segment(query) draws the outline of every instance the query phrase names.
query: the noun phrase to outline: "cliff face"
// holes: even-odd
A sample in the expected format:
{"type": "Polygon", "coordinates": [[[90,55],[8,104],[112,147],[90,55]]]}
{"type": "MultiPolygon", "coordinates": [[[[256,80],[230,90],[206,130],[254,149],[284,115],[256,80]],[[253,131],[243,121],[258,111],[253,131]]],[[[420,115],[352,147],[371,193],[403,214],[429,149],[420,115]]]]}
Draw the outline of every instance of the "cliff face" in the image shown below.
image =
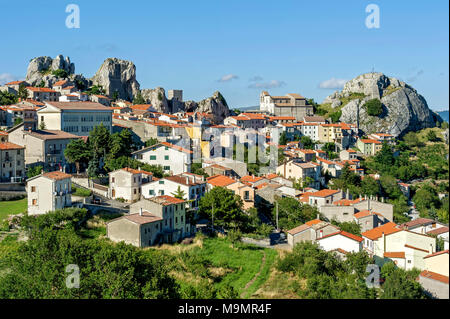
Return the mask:
{"type": "Polygon", "coordinates": [[[61,78],[58,77],[52,74],[53,71],[60,70],[64,70],[71,79],[75,77],[75,65],[71,62],[69,57],[64,58],[62,55],[58,55],[57,57],[53,59],[47,56],[43,56],[32,59],[29,64],[27,70],[26,81],[32,86],[37,86],[43,81],[46,86],[50,86],[61,78]]]}
{"type": "Polygon", "coordinates": [[[430,110],[424,98],[413,88],[404,82],[392,77],[388,77],[381,73],[367,73],[359,76],[354,79],[347,82],[341,92],[335,92],[326,98],[323,103],[330,103],[332,107],[341,107],[342,115],[340,120],[349,123],[355,123],[359,122],[360,129],[367,134],[378,132],[385,132],[397,136],[402,135],[409,131],[414,131],[429,127],[434,127],[436,123],[442,121],[438,115],[430,110]],[[368,101],[372,99],[377,99],[381,101],[383,108],[383,112],[378,116],[369,116],[364,105],[368,101]]]}
{"type": "Polygon", "coordinates": [[[226,101],[220,92],[216,90],[211,97],[204,99],[197,103],[197,107],[192,108],[194,112],[203,112],[207,113],[210,112],[213,114],[214,120],[217,123],[221,122],[225,117],[229,116],[230,112],[226,101]]]}
{"type": "Polygon", "coordinates": [[[152,104],[152,105],[156,111],[164,113],[169,113],[170,111],[169,107],[164,88],[160,87],[156,87],[155,89],[144,89],[140,91],[142,96],[146,102],[147,103],[152,104]]]}
{"type": "Polygon", "coordinates": [[[132,62],[114,58],[108,58],[103,63],[97,72],[91,80],[92,80],[93,85],[99,85],[105,90],[105,94],[111,97],[116,91],[118,94],[118,98],[131,101],[133,98],[139,91],[140,86],[136,79],[136,67],[132,62]]]}

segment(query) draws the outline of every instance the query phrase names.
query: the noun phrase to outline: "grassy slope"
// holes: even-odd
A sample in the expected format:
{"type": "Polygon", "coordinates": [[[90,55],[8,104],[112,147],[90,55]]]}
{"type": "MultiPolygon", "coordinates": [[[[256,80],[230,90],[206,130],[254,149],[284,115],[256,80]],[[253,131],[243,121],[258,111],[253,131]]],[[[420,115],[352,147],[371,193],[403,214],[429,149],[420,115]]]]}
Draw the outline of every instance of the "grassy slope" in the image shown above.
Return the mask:
{"type": "Polygon", "coordinates": [[[14,201],[1,201],[0,204],[0,221],[1,221],[11,214],[15,214],[24,213],[27,209],[27,198],[22,199],[14,201]]]}

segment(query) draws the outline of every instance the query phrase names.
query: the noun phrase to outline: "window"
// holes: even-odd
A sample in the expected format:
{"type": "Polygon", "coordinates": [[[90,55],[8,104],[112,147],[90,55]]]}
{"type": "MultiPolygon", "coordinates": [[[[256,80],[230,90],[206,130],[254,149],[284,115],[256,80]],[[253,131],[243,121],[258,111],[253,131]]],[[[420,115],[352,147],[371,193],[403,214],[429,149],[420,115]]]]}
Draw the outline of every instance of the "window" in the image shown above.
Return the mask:
{"type": "Polygon", "coordinates": [[[156,155],[150,155],[150,160],[156,160],[156,155]]]}
{"type": "Polygon", "coordinates": [[[133,190],[134,194],[138,193],[136,191],[136,189],[133,190]]]}
{"type": "Polygon", "coordinates": [[[164,158],[165,160],[169,160],[169,156],[167,155],[165,155],[164,158]]]}
{"type": "Polygon", "coordinates": [[[160,179],[159,184],[164,184],[164,182],[165,181],[161,180],[160,179]]]}
{"type": "Polygon", "coordinates": [[[112,178],[111,182],[114,183],[115,183],[115,177],[112,177],[112,178]]]}
{"type": "Polygon", "coordinates": [[[170,170],[170,166],[164,166],[163,169],[166,170],[170,170]]]}
{"type": "Polygon", "coordinates": [[[32,186],[31,188],[31,192],[36,192],[36,186],[32,186]]]}
{"type": "Polygon", "coordinates": [[[154,195],[155,194],[154,190],[150,189],[152,190],[149,190],[149,195],[154,195]]]}
{"type": "Polygon", "coordinates": [[[35,206],[37,205],[37,199],[32,199],[32,205],[35,206]]]}

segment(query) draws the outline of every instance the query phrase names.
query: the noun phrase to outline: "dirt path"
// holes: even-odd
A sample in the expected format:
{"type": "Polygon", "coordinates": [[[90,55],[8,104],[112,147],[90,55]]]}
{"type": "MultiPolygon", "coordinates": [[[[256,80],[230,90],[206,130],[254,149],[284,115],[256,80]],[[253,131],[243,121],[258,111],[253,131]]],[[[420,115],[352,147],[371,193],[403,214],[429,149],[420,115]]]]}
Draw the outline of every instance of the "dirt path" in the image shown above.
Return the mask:
{"type": "Polygon", "coordinates": [[[267,252],[263,251],[263,256],[260,268],[258,273],[248,282],[244,288],[243,292],[241,294],[241,298],[244,298],[245,295],[250,286],[253,284],[260,274],[262,270],[265,265],[266,259],[266,253],[267,252]]]}

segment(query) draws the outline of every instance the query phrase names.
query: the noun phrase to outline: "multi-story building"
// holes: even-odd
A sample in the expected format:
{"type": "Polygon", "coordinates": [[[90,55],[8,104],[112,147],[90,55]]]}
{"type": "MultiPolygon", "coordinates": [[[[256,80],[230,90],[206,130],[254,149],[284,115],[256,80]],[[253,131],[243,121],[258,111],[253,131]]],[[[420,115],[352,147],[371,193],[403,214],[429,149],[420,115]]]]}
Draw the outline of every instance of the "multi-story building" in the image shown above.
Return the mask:
{"type": "Polygon", "coordinates": [[[365,155],[374,156],[382,147],[382,142],[372,139],[358,139],[356,145],[361,152],[365,155]]]}
{"type": "Polygon", "coordinates": [[[60,130],[80,136],[88,136],[95,126],[102,124],[111,132],[112,130],[112,114],[113,110],[98,103],[92,102],[46,102],[45,106],[38,110],[38,126],[40,127],[43,122],[46,130],[60,130]]]}
{"type": "Polygon", "coordinates": [[[193,151],[165,142],[147,147],[132,153],[133,158],[151,165],[161,165],[165,173],[175,175],[190,171],[193,151]]]}
{"type": "Polygon", "coordinates": [[[24,154],[25,152],[25,147],[20,145],[15,144],[10,142],[0,142],[0,182],[21,182],[25,178],[26,174],[24,154]]]}
{"type": "Polygon", "coordinates": [[[260,111],[267,112],[275,116],[288,116],[295,117],[297,121],[302,121],[305,116],[313,116],[313,106],[307,104],[306,98],[298,94],[294,93],[290,93],[285,96],[270,96],[267,91],[263,91],[260,96],[260,111]]]}
{"type": "Polygon", "coordinates": [[[13,143],[26,147],[25,152],[25,161],[26,165],[42,165],[45,170],[56,170],[71,171],[72,164],[67,163],[64,155],[64,151],[68,144],[73,140],[80,138],[81,137],[59,130],[39,130],[33,131],[24,129],[24,124],[20,124],[9,131],[9,140],[13,143]]]}
{"type": "Polygon", "coordinates": [[[243,203],[243,209],[246,210],[254,206],[255,192],[254,188],[236,179],[221,175],[215,175],[207,178],[208,188],[210,190],[215,187],[223,187],[228,189],[232,191],[242,199],[243,203]]]}
{"type": "Polygon", "coordinates": [[[149,199],[144,199],[130,205],[130,214],[112,220],[107,223],[107,237],[114,242],[124,242],[139,247],[146,247],[161,243],[173,243],[191,235],[191,228],[188,220],[186,220],[185,201],[169,196],[159,196],[149,199]]]}
{"type": "Polygon", "coordinates": [[[129,202],[135,201],[141,199],[141,185],[153,181],[153,173],[129,168],[122,168],[109,173],[109,186],[108,193],[110,198],[114,199],[121,198],[129,202]]]}
{"type": "Polygon", "coordinates": [[[59,97],[61,94],[53,89],[37,87],[26,87],[26,89],[28,93],[28,98],[38,101],[58,101],[59,97]]]}
{"type": "Polygon", "coordinates": [[[32,215],[39,214],[44,214],[48,212],[72,206],[71,197],[71,175],[59,171],[55,171],[41,174],[27,180],[28,214],[32,215]]]}
{"type": "Polygon", "coordinates": [[[294,159],[283,164],[277,167],[276,172],[285,178],[290,179],[300,180],[304,182],[308,180],[308,177],[310,181],[309,185],[310,187],[319,188],[321,183],[321,175],[320,164],[313,162],[305,162],[294,159]]]}
{"type": "Polygon", "coordinates": [[[142,196],[145,198],[151,198],[157,196],[168,195],[175,196],[179,190],[184,194],[184,199],[189,201],[190,208],[196,210],[198,206],[200,198],[204,196],[206,192],[206,182],[203,176],[190,173],[183,173],[176,175],[162,178],[158,180],[147,183],[141,186],[142,190],[142,196]]]}

